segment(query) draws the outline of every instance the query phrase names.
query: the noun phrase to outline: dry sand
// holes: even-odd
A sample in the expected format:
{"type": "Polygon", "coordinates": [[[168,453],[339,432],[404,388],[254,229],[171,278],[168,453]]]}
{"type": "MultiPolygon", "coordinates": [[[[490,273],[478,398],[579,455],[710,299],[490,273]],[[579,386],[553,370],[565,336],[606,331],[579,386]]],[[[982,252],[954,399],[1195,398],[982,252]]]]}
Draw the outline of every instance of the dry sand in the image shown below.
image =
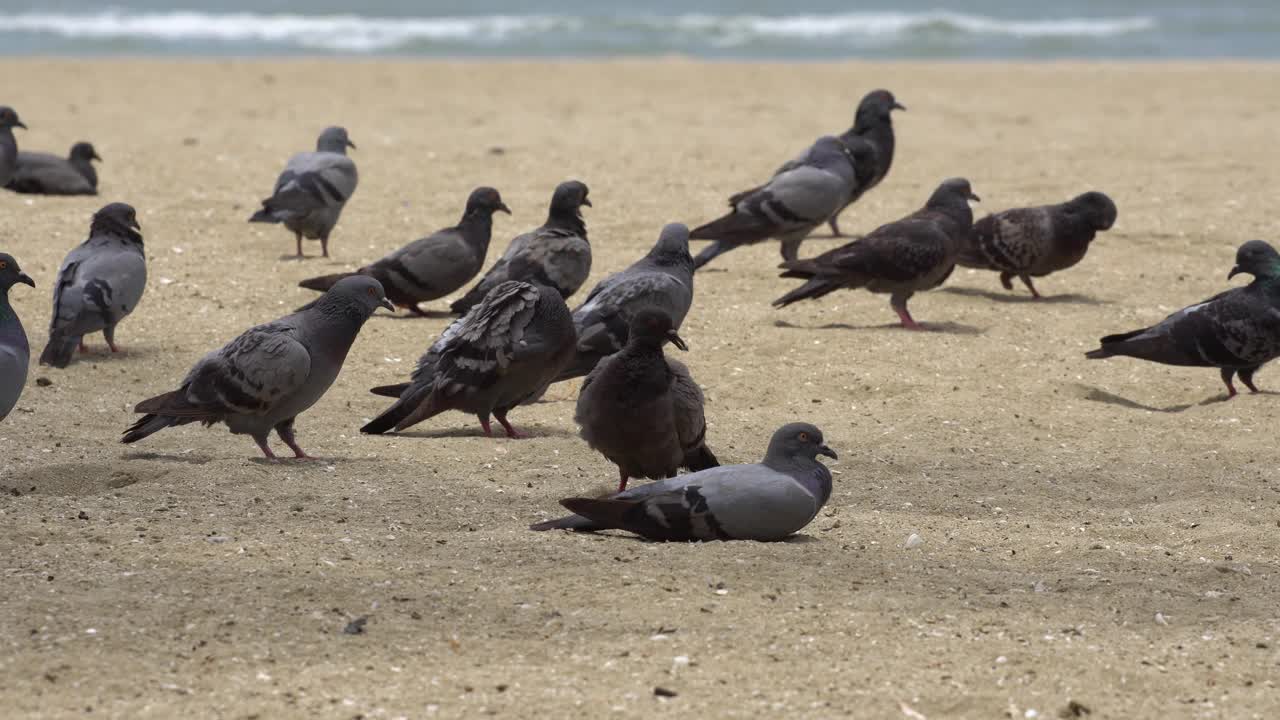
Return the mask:
{"type": "MultiPolygon", "coordinates": [[[[55,151],[89,138],[104,157],[101,199],[0,197],[0,248],[14,253],[40,286],[11,292],[35,345],[44,344],[51,282],[65,252],[84,237],[90,212],[111,199],[138,206],[148,246],[149,294],[118,332],[124,354],[91,353],[66,370],[33,369],[25,396],[0,429],[0,557],[0,706],[5,717],[236,718],[615,717],[1055,717],[1077,702],[1102,718],[1277,717],[1280,485],[1275,438],[1280,400],[1272,394],[1223,401],[1216,371],[1082,358],[1101,334],[1141,326],[1224,288],[1236,245],[1255,236],[1280,241],[1275,211],[1280,65],[737,65],[671,61],[600,63],[4,61],[5,97],[30,125],[20,144],[55,151]],[[989,211],[1103,189],[1117,200],[1121,218],[1076,269],[1039,281],[1045,302],[1001,290],[994,274],[958,270],[945,289],[917,296],[911,309],[936,332],[901,332],[883,296],[846,292],[777,312],[767,302],[795,284],[776,278],[776,245],[735,251],[698,276],[684,359],[707,390],[710,442],[723,461],[755,461],[774,427],[797,418],[819,423],[841,455],[831,504],[793,543],[650,544],[623,537],[527,532],[562,496],[601,489],[615,471],[578,439],[571,419],[576,383],[554,388],[547,402],[512,413],[533,440],[483,439],[472,418],[450,413],[399,437],[362,437],[355,429],[385,405],[366,388],[400,379],[446,321],[376,317],[367,324],[333,390],[298,422],[300,442],[324,461],[264,463],[249,439],[195,426],[163,432],[132,448],[117,443],[135,401],[172,388],[203,352],[310,299],[298,279],[357,265],[454,220],[473,185],[496,185],[517,214],[498,217],[493,258],[512,235],[541,223],[552,186],[572,176],[592,186],[593,282],[644,253],[665,221],[700,221],[819,134],[845,128],[858,97],[884,85],[911,109],[896,116],[900,152],[889,178],[844,217],[847,230],[864,231],[918,207],[941,178],[967,174],[989,211]],[[244,223],[285,159],[332,122],[350,127],[362,181],[332,240],[333,260],[290,261],[292,238],[280,228],[244,223]],[[342,632],[355,617],[368,617],[363,635],[342,632]]],[[[1280,389],[1277,371],[1265,368],[1258,382],[1280,389]]],[[[833,247],[815,238],[803,254],[833,247]]]]}

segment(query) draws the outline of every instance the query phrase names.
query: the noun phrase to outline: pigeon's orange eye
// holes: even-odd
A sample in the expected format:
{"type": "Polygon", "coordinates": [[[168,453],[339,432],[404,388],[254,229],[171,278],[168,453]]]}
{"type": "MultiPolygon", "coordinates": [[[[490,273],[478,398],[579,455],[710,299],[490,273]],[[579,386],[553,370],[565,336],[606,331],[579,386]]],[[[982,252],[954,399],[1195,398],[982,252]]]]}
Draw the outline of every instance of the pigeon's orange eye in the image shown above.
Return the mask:
{"type": "Polygon", "coordinates": [[[7,268],[7,261],[0,260],[0,270],[7,268]]]}
{"type": "Polygon", "coordinates": [[[800,442],[809,442],[809,434],[806,432],[800,432],[797,437],[800,442]]]}

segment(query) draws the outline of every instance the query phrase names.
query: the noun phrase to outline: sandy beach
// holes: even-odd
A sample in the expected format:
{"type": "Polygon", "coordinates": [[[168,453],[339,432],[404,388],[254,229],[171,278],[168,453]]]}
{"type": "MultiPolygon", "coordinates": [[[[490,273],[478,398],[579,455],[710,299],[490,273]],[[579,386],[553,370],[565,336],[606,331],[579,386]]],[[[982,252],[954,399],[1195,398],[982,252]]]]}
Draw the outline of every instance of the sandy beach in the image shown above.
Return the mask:
{"type": "MultiPolygon", "coordinates": [[[[66,371],[34,367],[19,406],[0,426],[0,714],[14,718],[400,718],[525,717],[1058,718],[1266,718],[1280,715],[1280,477],[1276,393],[1225,398],[1217,371],[1082,357],[1103,334],[1138,328],[1225,288],[1237,245],[1255,237],[1280,242],[1276,205],[1280,64],[718,64],[673,60],[613,62],[97,61],[4,59],[4,97],[31,129],[17,134],[21,148],[62,152],[77,140],[91,140],[102,156],[100,198],[49,198],[0,193],[0,249],[14,254],[39,288],[14,287],[10,297],[37,349],[45,342],[52,282],[63,255],[85,237],[91,212],[116,199],[138,207],[150,263],[147,296],[116,333],[125,352],[110,356],[100,339],[66,371]],[[578,382],[557,385],[542,403],[511,413],[531,440],[484,439],[473,417],[447,413],[400,436],[362,437],[356,429],[387,405],[367,388],[401,380],[448,319],[376,316],[366,325],[333,389],[297,423],[300,444],[322,460],[264,462],[249,438],[189,425],[127,447],[117,442],[135,402],[173,388],[203,353],[314,298],[298,280],[357,266],[456,220],[472,187],[495,185],[515,214],[497,217],[491,260],[519,233],[541,224],[554,184],[575,177],[591,186],[592,283],[645,253],[666,221],[701,222],[821,134],[845,129],[862,94],[886,86],[910,109],[895,115],[898,150],[890,176],[841,218],[846,231],[865,232],[918,208],[941,179],[963,174],[983,200],[975,213],[1060,201],[1094,188],[1116,199],[1120,218],[1078,267],[1036,282],[1045,301],[1001,289],[994,273],[958,269],[943,289],[916,296],[910,308],[934,332],[902,332],[884,296],[850,292],[776,311],[768,303],[797,283],[777,278],[775,244],[732,252],[698,275],[682,356],[708,395],[709,444],[724,462],[755,462],[774,428],[793,419],[817,423],[840,456],[832,501],[800,537],[785,543],[652,544],[622,536],[529,532],[525,527],[558,511],[557,498],[604,490],[616,471],[579,439],[572,417],[578,382]],[[348,127],[361,182],[331,240],[332,259],[292,260],[293,238],[281,228],[245,223],[287,159],[331,123],[348,127]],[[353,619],[368,618],[362,634],[343,633],[353,619]]],[[[1280,390],[1280,371],[1268,366],[1256,378],[1263,389],[1280,390]]],[[[835,246],[822,233],[804,244],[803,257],[835,246]]]]}

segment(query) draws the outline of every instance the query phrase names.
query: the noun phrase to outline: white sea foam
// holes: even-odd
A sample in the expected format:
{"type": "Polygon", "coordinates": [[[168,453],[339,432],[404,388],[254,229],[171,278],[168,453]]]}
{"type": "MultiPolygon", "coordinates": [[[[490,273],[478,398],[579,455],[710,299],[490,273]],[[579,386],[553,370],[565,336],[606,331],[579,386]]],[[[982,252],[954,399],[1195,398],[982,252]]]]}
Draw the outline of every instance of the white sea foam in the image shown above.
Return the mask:
{"type": "Polygon", "coordinates": [[[153,40],[170,42],[199,41],[230,43],[261,43],[340,52],[375,52],[425,42],[498,47],[540,37],[586,38],[598,30],[655,36],[655,45],[669,44],[674,36],[685,42],[701,40],[718,45],[742,45],[760,39],[777,41],[796,40],[887,39],[927,32],[1036,38],[1108,37],[1153,30],[1158,22],[1151,17],[1085,18],[1050,20],[1012,20],[944,11],[911,13],[865,12],[779,16],[686,14],[674,16],[497,15],[401,18],[348,15],[312,16],[293,14],[104,11],[84,14],[33,12],[0,15],[0,32],[41,33],[71,38],[153,40]]]}

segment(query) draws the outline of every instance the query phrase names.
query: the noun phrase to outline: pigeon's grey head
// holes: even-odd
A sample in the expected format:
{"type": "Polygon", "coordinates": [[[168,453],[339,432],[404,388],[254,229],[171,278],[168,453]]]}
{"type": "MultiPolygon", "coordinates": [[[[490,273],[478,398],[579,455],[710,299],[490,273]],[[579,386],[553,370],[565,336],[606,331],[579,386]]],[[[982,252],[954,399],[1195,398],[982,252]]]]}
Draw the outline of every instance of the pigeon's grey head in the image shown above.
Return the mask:
{"type": "Polygon", "coordinates": [[[94,160],[101,161],[102,159],[96,152],[95,148],[91,143],[82,141],[74,144],[70,149],[69,158],[74,161],[81,161],[88,162],[94,160]]]}
{"type": "Polygon", "coordinates": [[[34,288],[35,284],[32,278],[22,272],[16,260],[10,254],[0,253],[0,290],[6,294],[15,283],[22,283],[34,288]]]}
{"type": "Polygon", "coordinates": [[[864,96],[858,107],[855,119],[855,126],[865,126],[871,123],[887,123],[891,121],[891,111],[896,110],[906,110],[905,106],[901,105],[890,91],[883,89],[876,89],[864,96]]]}
{"type": "Polygon", "coordinates": [[[1078,196],[1070,202],[1085,212],[1092,221],[1094,226],[1098,230],[1107,230],[1111,228],[1117,217],[1118,212],[1115,204],[1108,196],[1101,192],[1091,191],[1078,196]]]}
{"type": "Polygon", "coordinates": [[[468,216],[476,214],[481,214],[486,217],[491,217],[494,213],[500,211],[511,215],[511,211],[503,201],[498,191],[491,187],[477,187],[470,195],[467,201],[464,216],[468,216]]]}
{"type": "Polygon", "coordinates": [[[320,135],[317,141],[317,151],[324,152],[332,152],[345,154],[347,147],[355,149],[356,145],[350,140],[346,129],[339,126],[333,126],[325,129],[320,135]]]}
{"type": "Polygon", "coordinates": [[[784,459],[804,459],[816,462],[816,456],[820,454],[834,459],[838,458],[837,453],[825,444],[822,431],[812,424],[801,422],[786,424],[778,429],[771,438],[765,458],[784,459]]]}
{"type": "Polygon", "coordinates": [[[22,123],[14,109],[8,106],[0,106],[0,129],[5,129],[17,127],[27,129],[26,125],[22,123]]]}
{"type": "Polygon", "coordinates": [[[92,218],[90,231],[90,235],[109,234],[127,238],[141,244],[143,240],[141,233],[141,228],[137,218],[136,210],[129,204],[116,202],[108,204],[96,212],[92,218]]]}
{"type": "Polygon", "coordinates": [[[333,285],[316,304],[324,310],[338,310],[354,316],[361,321],[365,320],[381,307],[395,312],[395,306],[386,296],[382,284],[376,279],[370,276],[357,274],[343,278],[333,285]]]}
{"type": "Polygon", "coordinates": [[[648,258],[664,265],[669,265],[686,261],[692,267],[692,257],[689,253],[689,230],[686,224],[680,223],[671,223],[664,226],[655,245],[648,254],[648,258]]]}
{"type": "Polygon", "coordinates": [[[576,180],[572,180],[561,183],[557,186],[551,199],[550,210],[552,214],[563,213],[578,213],[581,206],[592,206],[588,196],[589,190],[586,184],[576,180]]]}
{"type": "Polygon", "coordinates": [[[678,334],[671,317],[667,312],[657,307],[650,306],[639,309],[632,317],[629,323],[629,337],[628,342],[642,347],[659,348],[669,341],[682,351],[688,351],[688,346],[678,334]]]}
{"type": "Polygon", "coordinates": [[[1228,280],[1238,274],[1245,273],[1253,275],[1258,278],[1271,278],[1280,276],[1280,255],[1273,246],[1263,240],[1251,240],[1240,246],[1237,252],[1235,265],[1228,275],[1228,280]]]}
{"type": "Polygon", "coordinates": [[[980,201],[979,197],[973,192],[969,180],[958,177],[945,180],[934,192],[927,203],[927,207],[957,207],[962,205],[967,208],[969,200],[980,201]]]}

